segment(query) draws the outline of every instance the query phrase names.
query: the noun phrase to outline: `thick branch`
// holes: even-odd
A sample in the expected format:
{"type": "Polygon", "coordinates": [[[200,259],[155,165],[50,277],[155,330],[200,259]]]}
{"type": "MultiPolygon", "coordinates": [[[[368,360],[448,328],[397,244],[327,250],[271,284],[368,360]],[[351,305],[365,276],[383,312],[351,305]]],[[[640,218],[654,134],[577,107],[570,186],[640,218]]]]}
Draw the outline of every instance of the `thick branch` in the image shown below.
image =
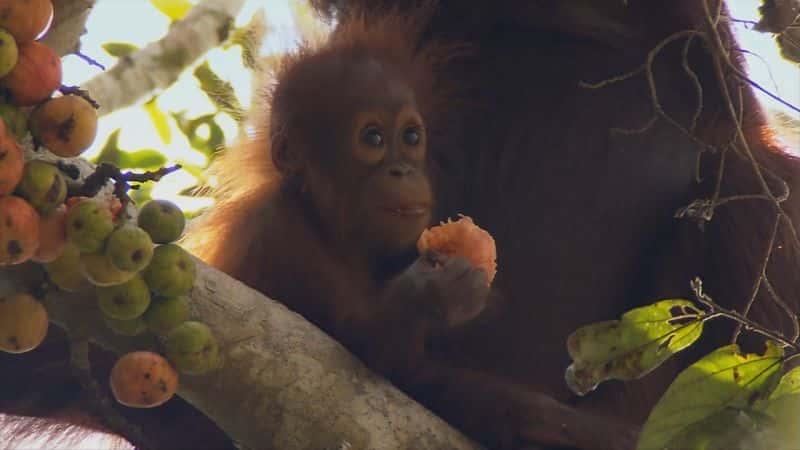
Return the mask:
{"type": "Polygon", "coordinates": [[[234,19],[244,4],[244,0],[204,0],[192,8],[185,18],[172,24],[166,35],[161,39],[152,43],[138,51],[120,58],[115,66],[91,79],[82,85],[101,106],[97,113],[103,115],[133,104],[144,96],[155,90],[167,88],[174,83],[183,71],[209,50],[218,46],[225,41],[234,19]]]}
{"type": "MultiPolygon", "coordinates": [[[[182,376],[179,394],[217,423],[230,437],[244,448],[318,449],[343,447],[377,449],[474,449],[478,448],[448,425],[369,370],[343,347],[298,315],[224,274],[198,261],[198,278],[191,296],[192,317],[207,323],[215,332],[225,359],[224,367],[205,376],[182,376]]],[[[48,296],[47,306],[53,322],[67,329],[80,329],[94,342],[120,353],[136,349],[155,348],[154,338],[127,338],[114,335],[103,324],[97,308],[92,303],[57,292],[48,296]]]]}

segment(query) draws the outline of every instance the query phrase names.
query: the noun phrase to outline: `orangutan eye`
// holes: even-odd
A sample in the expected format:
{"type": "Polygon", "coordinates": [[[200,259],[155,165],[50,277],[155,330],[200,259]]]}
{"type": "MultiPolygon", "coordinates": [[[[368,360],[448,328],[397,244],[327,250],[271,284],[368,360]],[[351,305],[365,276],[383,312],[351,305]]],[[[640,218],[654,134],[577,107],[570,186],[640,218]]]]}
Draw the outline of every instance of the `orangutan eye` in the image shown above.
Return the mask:
{"type": "Polygon", "coordinates": [[[369,127],[363,132],[362,138],[363,142],[372,147],[378,148],[383,146],[384,142],[383,136],[380,131],[377,127],[369,127]]]}
{"type": "Polygon", "coordinates": [[[407,128],[403,134],[403,138],[406,144],[410,146],[415,146],[419,144],[421,138],[419,129],[415,127],[407,128]]]}

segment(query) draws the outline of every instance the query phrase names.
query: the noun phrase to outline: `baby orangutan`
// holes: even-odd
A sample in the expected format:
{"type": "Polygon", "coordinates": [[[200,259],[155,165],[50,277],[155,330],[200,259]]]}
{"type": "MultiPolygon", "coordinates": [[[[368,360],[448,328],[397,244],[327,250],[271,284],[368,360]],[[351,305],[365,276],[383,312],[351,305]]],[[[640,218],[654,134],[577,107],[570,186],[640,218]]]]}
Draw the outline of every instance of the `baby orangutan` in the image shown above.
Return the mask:
{"type": "Polygon", "coordinates": [[[491,298],[486,270],[472,266],[466,259],[429,252],[420,256],[415,247],[423,230],[442,219],[437,212],[435,137],[428,134],[428,119],[445,106],[446,94],[435,90],[436,66],[447,57],[447,49],[431,45],[417,52],[411,39],[398,40],[395,36],[414,36],[415,24],[394,15],[379,22],[353,21],[341,28],[320,48],[304,49],[287,59],[278,73],[270,101],[268,125],[247,146],[229,151],[215,167],[221,183],[216,204],[190,233],[187,244],[194,253],[234,277],[280,301],[325,330],[375,368],[454,425],[494,448],[516,448],[535,442],[611,449],[592,435],[600,429],[604,435],[612,425],[591,423],[588,417],[547,397],[495,376],[452,365],[447,344],[448,333],[482,316],[491,315],[498,302],[491,298]]]}

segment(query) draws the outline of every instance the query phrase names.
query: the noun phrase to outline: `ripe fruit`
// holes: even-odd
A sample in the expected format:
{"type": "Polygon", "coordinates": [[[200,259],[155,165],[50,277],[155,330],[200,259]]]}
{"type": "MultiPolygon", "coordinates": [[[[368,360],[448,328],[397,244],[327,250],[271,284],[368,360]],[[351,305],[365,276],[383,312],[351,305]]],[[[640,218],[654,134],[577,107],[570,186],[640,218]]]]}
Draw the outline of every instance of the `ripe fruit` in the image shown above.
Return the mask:
{"type": "Polygon", "coordinates": [[[0,26],[10,32],[19,44],[32,41],[41,35],[45,32],[51,20],[53,13],[53,6],[51,0],[0,0],[0,26]]]}
{"type": "Polygon", "coordinates": [[[136,318],[142,315],[147,309],[151,302],[150,293],[148,287],[139,275],[136,275],[128,281],[122,284],[109,287],[102,287],[97,289],[98,306],[105,315],[112,318],[122,320],[128,320],[136,318]]]}
{"type": "Polygon", "coordinates": [[[64,247],[61,253],[54,261],[44,264],[44,268],[52,282],[61,289],[67,292],[80,292],[88,290],[91,285],[81,270],[81,256],[80,252],[74,244],[67,242],[64,247]]]}
{"type": "Polygon", "coordinates": [[[153,292],[164,297],[176,297],[187,294],[193,287],[196,275],[196,267],[191,255],[176,244],[166,244],[156,248],[149,266],[144,270],[143,275],[145,280],[153,292]]]}
{"type": "Polygon", "coordinates": [[[465,258],[473,264],[486,270],[490,284],[494,278],[497,270],[495,241],[489,233],[474,224],[471,218],[462,215],[460,219],[454,222],[450,221],[423,231],[417,243],[418,251],[422,254],[430,250],[434,250],[449,256],[460,256],[465,258]]]}
{"type": "Polygon", "coordinates": [[[6,131],[10,137],[18,141],[24,139],[28,132],[27,119],[28,121],[26,114],[21,109],[7,103],[0,102],[0,121],[5,122],[6,131]]]}
{"type": "Polygon", "coordinates": [[[179,325],[168,334],[164,342],[168,358],[181,373],[199,375],[219,367],[220,361],[219,350],[215,337],[208,326],[200,322],[188,321],[179,325]]]}
{"type": "Polygon", "coordinates": [[[0,350],[10,353],[23,353],[34,349],[43,341],[46,335],[49,322],[46,310],[41,303],[29,294],[21,293],[8,297],[0,297],[0,350]]]}
{"type": "Polygon", "coordinates": [[[64,202],[67,192],[67,187],[65,179],[58,168],[51,164],[38,160],[31,160],[25,166],[22,179],[17,189],[17,193],[28,201],[41,215],[48,215],[64,202]]]}
{"type": "Polygon", "coordinates": [[[164,200],[152,200],[143,206],[139,212],[138,221],[138,225],[150,234],[151,238],[154,243],[163,244],[171,243],[178,239],[183,231],[185,224],[185,219],[182,211],[174,203],[164,200]]]}
{"type": "Polygon", "coordinates": [[[22,179],[24,166],[24,156],[22,150],[13,138],[6,134],[4,122],[0,119],[0,196],[11,193],[22,179]]]}
{"type": "Polygon", "coordinates": [[[112,265],[103,251],[93,253],[85,253],[80,256],[80,268],[81,272],[89,282],[96,286],[104,287],[111,286],[115,286],[126,282],[132,279],[136,274],[136,272],[121,271],[112,265]]]}
{"type": "Polygon", "coordinates": [[[62,75],[61,60],[55,52],[45,45],[36,41],[19,45],[19,60],[10,73],[0,80],[0,86],[5,87],[10,93],[12,104],[19,106],[31,106],[49,97],[61,84],[62,75]]]}
{"type": "Polygon", "coordinates": [[[26,261],[34,255],[39,245],[39,217],[36,211],[24,200],[15,196],[0,197],[0,266],[21,263],[26,261]]]}
{"type": "Polygon", "coordinates": [[[67,243],[66,234],[66,205],[60,205],[55,211],[48,215],[40,218],[40,226],[39,247],[36,253],[30,260],[39,263],[48,263],[53,261],[58,258],[67,243]]]}
{"type": "Polygon", "coordinates": [[[12,35],[0,27],[0,79],[10,72],[16,64],[18,60],[18,47],[12,35]]]}
{"type": "Polygon", "coordinates": [[[178,374],[163,357],[155,353],[143,351],[137,351],[125,355],[117,361],[111,371],[110,378],[110,386],[113,394],[117,401],[126,406],[140,408],[149,408],[163,404],[173,396],[178,386],[178,374]]]}
{"type": "Polygon", "coordinates": [[[143,319],[140,317],[128,320],[124,320],[114,319],[103,314],[101,315],[106,326],[116,334],[124,336],[137,336],[147,331],[147,327],[143,319]]]}
{"type": "Polygon", "coordinates": [[[71,157],[78,156],[90,146],[96,137],[98,117],[95,108],[85,99],[77,95],[66,95],[48,100],[32,112],[29,121],[29,127],[34,137],[51,152],[62,157],[71,157]]]}
{"type": "Polygon", "coordinates": [[[67,214],[67,233],[68,239],[72,242],[84,253],[90,253],[100,251],[103,247],[106,239],[114,229],[112,215],[107,206],[102,201],[95,199],[88,199],[80,202],[70,208],[67,214]]]}
{"type": "Polygon", "coordinates": [[[188,319],[189,313],[189,307],[188,300],[183,296],[170,298],[157,298],[153,300],[150,306],[144,314],[143,318],[148,328],[157,334],[166,334],[174,328],[188,319]]]}
{"type": "Polygon", "coordinates": [[[116,268],[126,271],[139,271],[145,267],[150,263],[153,253],[153,244],[148,234],[142,229],[133,225],[125,225],[118,228],[110,235],[106,244],[106,254],[109,260],[116,268]]]}

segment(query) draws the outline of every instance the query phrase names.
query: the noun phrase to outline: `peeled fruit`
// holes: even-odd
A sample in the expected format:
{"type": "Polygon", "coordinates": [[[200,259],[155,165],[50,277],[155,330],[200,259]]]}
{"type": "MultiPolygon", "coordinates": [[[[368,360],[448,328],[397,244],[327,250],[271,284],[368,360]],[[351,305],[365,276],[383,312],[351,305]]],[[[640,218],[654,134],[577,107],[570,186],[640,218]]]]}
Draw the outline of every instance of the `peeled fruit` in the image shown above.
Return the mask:
{"type": "Polygon", "coordinates": [[[0,350],[9,353],[23,353],[35,349],[45,338],[49,323],[47,312],[41,303],[29,294],[20,293],[9,297],[0,297],[0,350]]]}
{"type": "Polygon", "coordinates": [[[39,245],[39,216],[33,207],[20,197],[12,196],[0,197],[0,266],[21,263],[30,259],[35,253],[39,245]]]}
{"type": "Polygon", "coordinates": [[[1,28],[0,29],[0,79],[10,72],[16,64],[18,59],[18,48],[14,38],[9,32],[1,28]]]}
{"type": "Polygon", "coordinates": [[[462,215],[460,219],[454,222],[450,220],[422,232],[417,244],[418,251],[422,254],[430,250],[436,251],[448,256],[458,256],[468,259],[473,265],[485,269],[490,284],[497,273],[495,241],[489,233],[474,224],[471,218],[462,215]]]}
{"type": "Polygon", "coordinates": [[[196,265],[190,254],[176,244],[166,244],[155,248],[150,264],[143,272],[144,279],[154,293],[164,297],[176,297],[187,294],[193,287],[196,275],[196,265]]]}
{"type": "Polygon", "coordinates": [[[13,192],[16,187],[22,179],[24,167],[24,156],[22,150],[17,144],[15,140],[6,134],[4,122],[0,119],[0,196],[13,192]]]}
{"type": "Polygon", "coordinates": [[[34,137],[51,152],[62,157],[74,157],[79,155],[91,145],[96,137],[98,118],[95,108],[85,99],[77,95],[66,95],[48,100],[32,112],[29,121],[29,127],[34,137]]]}
{"type": "Polygon", "coordinates": [[[124,336],[137,336],[147,331],[147,326],[142,318],[140,317],[128,320],[120,320],[109,317],[103,314],[103,320],[107,327],[110,329],[116,334],[124,336]]]}
{"type": "Polygon", "coordinates": [[[44,264],[44,268],[48,275],[50,281],[64,291],[69,292],[80,292],[88,290],[91,285],[86,277],[81,270],[81,253],[74,244],[67,242],[59,256],[51,262],[44,264]]]}
{"type": "Polygon", "coordinates": [[[141,277],[137,275],[125,283],[109,287],[102,287],[97,289],[97,293],[98,305],[103,314],[111,318],[121,320],[128,320],[136,318],[142,315],[147,309],[151,301],[150,293],[148,287],[141,277]]]}
{"type": "Polygon", "coordinates": [[[23,173],[23,177],[17,189],[17,193],[28,201],[40,214],[45,215],[49,214],[65,201],[67,191],[67,187],[65,179],[58,168],[51,164],[38,160],[31,160],[25,166],[23,173]]]}
{"type": "Polygon", "coordinates": [[[152,200],[144,205],[141,209],[138,216],[138,225],[146,231],[147,231],[154,243],[165,244],[173,242],[181,236],[185,225],[185,219],[182,211],[174,203],[164,200],[152,200]]]}
{"type": "Polygon", "coordinates": [[[114,228],[112,214],[104,203],[96,199],[88,199],[80,202],[70,208],[67,214],[67,237],[72,242],[84,253],[90,253],[100,251],[104,246],[106,238],[110,235],[114,228]]]}
{"type": "Polygon", "coordinates": [[[110,378],[110,386],[113,394],[117,401],[126,406],[138,408],[148,408],[158,406],[169,400],[177,390],[178,384],[178,374],[163,357],[155,353],[143,351],[137,351],[125,355],[116,362],[111,371],[110,378]]]}
{"type": "Polygon", "coordinates": [[[82,253],[80,259],[80,270],[83,275],[91,284],[101,287],[116,286],[131,280],[138,273],[131,271],[122,271],[113,266],[108,259],[103,251],[94,253],[82,253]]]}
{"type": "Polygon", "coordinates": [[[24,139],[28,132],[27,117],[25,113],[21,109],[7,103],[0,102],[0,121],[4,122],[8,135],[18,141],[24,139]]]}
{"type": "Polygon", "coordinates": [[[51,0],[0,0],[0,26],[8,31],[15,39],[19,43],[31,42],[45,32],[51,20],[53,13],[53,5],[51,0]]]}
{"type": "Polygon", "coordinates": [[[182,373],[197,375],[205,373],[219,367],[220,359],[218,345],[211,329],[203,323],[194,321],[187,321],[174,328],[166,337],[164,343],[168,359],[182,373]]]}
{"type": "Polygon", "coordinates": [[[189,315],[189,303],[185,296],[169,298],[159,298],[153,299],[152,303],[143,316],[144,321],[149,329],[157,334],[166,334],[174,328],[187,320],[189,315]]]}
{"type": "Polygon", "coordinates": [[[149,264],[153,255],[153,244],[148,234],[142,229],[133,225],[124,225],[115,230],[109,237],[106,246],[106,254],[109,260],[116,268],[126,271],[139,271],[149,264]]]}
{"type": "Polygon", "coordinates": [[[62,75],[61,60],[55,52],[45,45],[36,41],[19,45],[19,55],[17,63],[8,75],[0,80],[0,86],[4,87],[9,91],[12,104],[19,106],[31,106],[49,97],[61,84],[62,75]]]}
{"type": "Polygon", "coordinates": [[[39,247],[36,253],[30,260],[39,263],[48,263],[54,261],[62,252],[67,242],[66,235],[66,206],[60,205],[55,211],[48,215],[40,218],[40,228],[39,247]]]}

